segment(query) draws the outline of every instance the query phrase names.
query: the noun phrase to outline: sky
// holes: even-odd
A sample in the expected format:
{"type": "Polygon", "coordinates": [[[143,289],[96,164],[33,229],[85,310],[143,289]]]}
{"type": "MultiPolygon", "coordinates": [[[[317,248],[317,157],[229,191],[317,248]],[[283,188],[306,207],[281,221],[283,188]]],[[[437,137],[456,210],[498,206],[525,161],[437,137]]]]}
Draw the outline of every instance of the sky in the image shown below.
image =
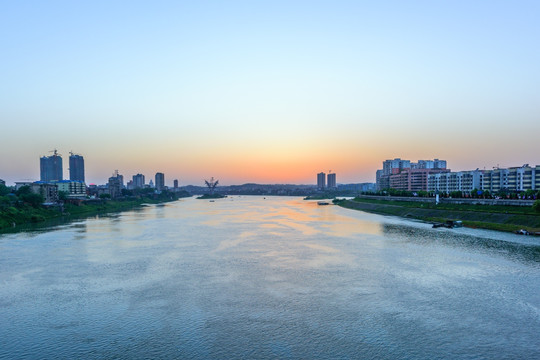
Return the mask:
{"type": "Polygon", "coordinates": [[[8,182],[39,179],[39,158],[58,148],[64,159],[64,173],[67,178],[69,151],[84,155],[87,183],[104,184],[116,169],[125,179],[142,172],[149,181],[156,172],[164,172],[167,186],[178,178],[181,185],[203,185],[203,179],[214,177],[226,185],[250,182],[316,184],[316,172],[336,172],[338,183],[375,182],[375,173],[385,159],[445,159],[452,171],[540,164],[540,1],[66,1],[0,1],[0,178],[8,182]]]}

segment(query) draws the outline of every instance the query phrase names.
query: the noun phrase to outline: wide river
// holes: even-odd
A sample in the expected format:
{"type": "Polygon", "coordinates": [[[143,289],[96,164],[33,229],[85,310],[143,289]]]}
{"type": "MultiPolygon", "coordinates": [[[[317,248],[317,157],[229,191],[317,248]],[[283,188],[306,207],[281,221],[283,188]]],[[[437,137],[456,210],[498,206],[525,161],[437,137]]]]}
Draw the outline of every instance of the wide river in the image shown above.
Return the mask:
{"type": "Polygon", "coordinates": [[[429,224],[365,213],[288,197],[232,197],[213,201],[189,199],[37,230],[0,235],[0,359],[15,359],[339,359],[540,359],[540,238],[471,229],[432,229],[429,224]]]}

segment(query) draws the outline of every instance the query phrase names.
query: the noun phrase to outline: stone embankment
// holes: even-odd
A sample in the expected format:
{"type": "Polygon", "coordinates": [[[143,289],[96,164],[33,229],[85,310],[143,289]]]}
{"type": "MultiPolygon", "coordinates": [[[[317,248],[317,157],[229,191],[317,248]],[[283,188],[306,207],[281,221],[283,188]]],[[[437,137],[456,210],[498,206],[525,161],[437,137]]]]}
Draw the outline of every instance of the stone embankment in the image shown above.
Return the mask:
{"type": "Polygon", "coordinates": [[[461,209],[455,209],[434,208],[430,207],[422,208],[423,204],[419,203],[415,206],[408,206],[390,201],[386,203],[348,200],[339,201],[339,205],[347,208],[385,215],[390,215],[417,219],[429,222],[443,222],[447,220],[462,220],[465,226],[505,231],[516,231],[523,228],[527,229],[532,232],[536,232],[540,231],[540,216],[535,214],[495,212],[485,211],[469,211],[461,209]]]}
{"type": "MultiPolygon", "coordinates": [[[[440,203],[451,204],[459,204],[482,205],[491,205],[514,206],[532,206],[536,200],[524,200],[502,199],[493,199],[471,198],[444,198],[440,197],[440,203]]],[[[387,196],[376,196],[360,195],[359,198],[367,199],[391,201],[423,202],[428,203],[435,203],[435,197],[409,197],[387,196]]]]}

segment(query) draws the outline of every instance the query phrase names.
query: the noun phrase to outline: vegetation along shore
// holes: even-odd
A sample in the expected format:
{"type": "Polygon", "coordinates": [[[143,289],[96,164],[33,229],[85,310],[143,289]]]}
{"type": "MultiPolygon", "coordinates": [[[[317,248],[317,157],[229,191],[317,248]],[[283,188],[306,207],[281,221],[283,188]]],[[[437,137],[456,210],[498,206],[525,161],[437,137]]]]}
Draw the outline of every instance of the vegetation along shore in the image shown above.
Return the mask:
{"type": "Polygon", "coordinates": [[[144,192],[133,194],[127,194],[117,199],[113,200],[107,197],[95,199],[75,200],[66,199],[60,203],[49,206],[43,206],[43,197],[37,193],[32,193],[28,187],[22,187],[18,190],[13,192],[7,187],[0,185],[0,231],[17,227],[27,224],[38,223],[54,219],[62,219],[67,220],[99,214],[113,213],[132,209],[143,206],[145,204],[153,204],[174,201],[181,197],[192,196],[188,193],[179,193],[164,191],[158,194],[148,192],[144,192]]]}
{"type": "Polygon", "coordinates": [[[448,220],[461,220],[464,226],[470,227],[513,232],[525,229],[532,233],[540,232],[540,200],[536,201],[533,206],[514,206],[467,204],[452,204],[429,202],[399,201],[393,201],[364,197],[357,197],[350,200],[334,200],[334,203],[346,208],[360,210],[385,215],[391,215],[417,219],[429,222],[444,222],[448,220]]]}

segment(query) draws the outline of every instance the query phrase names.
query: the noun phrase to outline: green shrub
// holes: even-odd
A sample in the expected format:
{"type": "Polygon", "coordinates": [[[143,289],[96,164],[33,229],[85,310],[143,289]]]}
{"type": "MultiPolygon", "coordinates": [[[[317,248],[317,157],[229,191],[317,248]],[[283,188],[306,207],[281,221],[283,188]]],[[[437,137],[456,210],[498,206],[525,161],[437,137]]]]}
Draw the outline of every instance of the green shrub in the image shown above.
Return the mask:
{"type": "Polygon", "coordinates": [[[0,196],[4,196],[10,193],[10,189],[4,185],[2,184],[0,184],[0,196]]]}
{"type": "Polygon", "coordinates": [[[536,200],[534,204],[533,203],[533,208],[535,211],[540,213],[540,199],[536,200]]]}
{"type": "Polygon", "coordinates": [[[35,214],[31,216],[30,221],[33,222],[40,222],[46,220],[44,219],[46,218],[41,215],[40,215],[35,214]]]}

